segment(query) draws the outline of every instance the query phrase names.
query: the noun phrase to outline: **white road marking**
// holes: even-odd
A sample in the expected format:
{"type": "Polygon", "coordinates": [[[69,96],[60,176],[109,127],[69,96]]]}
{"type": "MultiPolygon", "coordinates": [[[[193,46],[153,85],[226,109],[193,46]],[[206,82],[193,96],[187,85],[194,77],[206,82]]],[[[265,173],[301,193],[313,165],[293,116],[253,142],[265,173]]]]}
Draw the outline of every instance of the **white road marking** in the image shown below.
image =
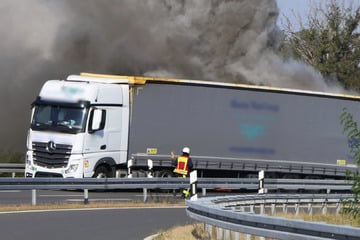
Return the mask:
{"type": "Polygon", "coordinates": [[[73,195],[69,194],[67,195],[63,194],[65,195],[61,194],[58,194],[60,195],[38,195],[41,197],[79,197],[84,196],[83,194],[79,194],[73,195]]]}
{"type": "MultiPolygon", "coordinates": [[[[130,201],[133,199],[123,198],[107,198],[109,199],[104,198],[104,199],[99,198],[97,199],[91,198],[88,200],[92,202],[97,201],[130,201]]],[[[64,201],[73,202],[82,202],[85,200],[83,199],[67,199],[64,201]]]]}

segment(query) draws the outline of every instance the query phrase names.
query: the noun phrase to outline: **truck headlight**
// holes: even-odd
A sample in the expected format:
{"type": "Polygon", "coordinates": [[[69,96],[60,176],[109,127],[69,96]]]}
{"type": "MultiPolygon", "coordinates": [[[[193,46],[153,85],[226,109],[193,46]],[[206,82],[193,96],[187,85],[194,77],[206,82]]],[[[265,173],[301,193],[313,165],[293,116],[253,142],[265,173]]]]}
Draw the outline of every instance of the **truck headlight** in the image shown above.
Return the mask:
{"type": "Polygon", "coordinates": [[[26,168],[32,170],[32,163],[28,155],[26,155],[26,163],[25,161],[26,165],[26,168]]]}
{"type": "Polygon", "coordinates": [[[26,169],[31,170],[33,170],[33,168],[30,161],[28,162],[27,160],[26,165],[26,169]]]}
{"type": "Polygon", "coordinates": [[[79,163],[73,163],[75,164],[71,164],[68,169],[65,170],[66,175],[67,174],[76,172],[79,166],[79,163]]]}

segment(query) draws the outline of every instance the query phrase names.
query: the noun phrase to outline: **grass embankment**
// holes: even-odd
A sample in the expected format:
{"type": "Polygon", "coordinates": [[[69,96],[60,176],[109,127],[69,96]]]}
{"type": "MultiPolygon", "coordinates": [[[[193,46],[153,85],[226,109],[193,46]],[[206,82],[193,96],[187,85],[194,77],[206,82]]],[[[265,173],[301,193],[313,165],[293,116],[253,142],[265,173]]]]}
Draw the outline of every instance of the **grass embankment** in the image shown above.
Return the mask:
{"type": "Polygon", "coordinates": [[[122,203],[114,202],[93,202],[95,203],[90,202],[89,204],[79,203],[52,204],[41,204],[34,206],[26,204],[22,204],[18,205],[17,204],[5,205],[0,205],[0,212],[22,211],[43,210],[53,210],[76,209],[84,209],[105,208],[142,208],[149,207],[147,208],[156,207],[185,207],[185,202],[167,203],[155,203],[157,202],[152,203],[132,202],[120,202],[122,203]]]}
{"type": "Polygon", "coordinates": [[[328,214],[324,215],[320,214],[308,215],[310,214],[302,214],[297,215],[287,214],[276,214],[276,216],[294,219],[303,219],[304,221],[313,222],[324,222],[328,224],[341,225],[348,225],[350,226],[359,228],[360,226],[360,217],[354,218],[346,214],[341,214],[335,215],[337,214],[328,214]]]}
{"type": "MultiPolygon", "coordinates": [[[[157,235],[151,240],[170,240],[174,239],[185,240],[195,240],[199,239],[204,240],[211,240],[210,236],[205,232],[203,228],[203,224],[197,222],[196,224],[184,226],[177,226],[172,228],[165,231],[159,231],[157,235]]],[[[360,227],[360,217],[355,219],[348,215],[342,214],[337,215],[333,214],[329,214],[325,215],[317,214],[311,216],[307,214],[291,215],[293,214],[278,214],[275,216],[296,219],[302,219],[306,221],[317,222],[324,222],[328,224],[343,225],[348,225],[354,227],[360,227]]]]}
{"type": "Polygon", "coordinates": [[[205,240],[209,240],[211,239],[209,235],[204,231],[203,224],[201,223],[196,223],[192,225],[180,226],[176,226],[172,228],[165,231],[159,231],[157,235],[152,238],[152,240],[174,240],[172,239],[181,240],[199,240],[197,239],[205,240]]]}

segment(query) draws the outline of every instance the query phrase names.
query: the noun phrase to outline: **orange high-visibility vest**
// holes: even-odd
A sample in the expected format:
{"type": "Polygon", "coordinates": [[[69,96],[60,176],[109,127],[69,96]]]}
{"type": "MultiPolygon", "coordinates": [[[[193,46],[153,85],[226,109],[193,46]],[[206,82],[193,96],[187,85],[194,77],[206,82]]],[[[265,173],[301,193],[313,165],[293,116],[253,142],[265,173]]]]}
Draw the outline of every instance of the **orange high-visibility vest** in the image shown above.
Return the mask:
{"type": "Polygon", "coordinates": [[[177,160],[177,165],[173,172],[184,175],[187,175],[188,171],[188,159],[190,159],[186,156],[179,156],[177,160]]]}

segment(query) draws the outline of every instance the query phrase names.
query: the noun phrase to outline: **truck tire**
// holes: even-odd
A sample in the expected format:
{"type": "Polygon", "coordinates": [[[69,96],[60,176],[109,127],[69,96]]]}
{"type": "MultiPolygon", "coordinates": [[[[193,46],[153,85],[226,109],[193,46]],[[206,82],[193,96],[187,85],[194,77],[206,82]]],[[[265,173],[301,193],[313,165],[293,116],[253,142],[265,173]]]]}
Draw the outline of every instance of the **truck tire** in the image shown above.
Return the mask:
{"type": "Polygon", "coordinates": [[[164,171],[160,171],[157,175],[157,177],[165,178],[169,178],[174,177],[174,176],[173,172],[172,172],[168,170],[162,170],[164,171]]]}
{"type": "MultiPolygon", "coordinates": [[[[170,178],[175,177],[175,176],[172,171],[168,170],[163,170],[155,172],[155,177],[164,178],[170,178]]],[[[171,195],[176,196],[177,192],[178,189],[160,189],[156,190],[162,193],[173,194],[171,195]]]]}
{"type": "Polygon", "coordinates": [[[110,178],[111,176],[111,170],[105,166],[103,165],[101,165],[97,167],[95,171],[94,178],[110,178]]]}

